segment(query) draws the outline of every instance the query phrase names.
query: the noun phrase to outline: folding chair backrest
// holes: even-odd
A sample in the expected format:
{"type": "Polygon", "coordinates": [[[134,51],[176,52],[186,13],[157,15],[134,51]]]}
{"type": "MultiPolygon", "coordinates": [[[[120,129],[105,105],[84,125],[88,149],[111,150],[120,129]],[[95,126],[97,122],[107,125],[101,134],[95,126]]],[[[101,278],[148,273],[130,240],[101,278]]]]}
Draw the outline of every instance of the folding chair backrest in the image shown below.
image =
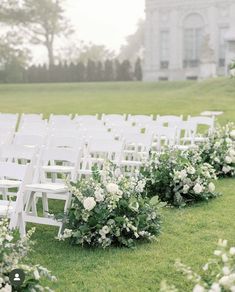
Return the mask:
{"type": "Polygon", "coordinates": [[[102,117],[102,121],[105,123],[114,123],[125,122],[126,120],[126,115],[124,114],[107,114],[109,115],[103,114],[102,117]]]}
{"type": "Polygon", "coordinates": [[[26,168],[27,170],[27,165],[20,164],[16,163],[6,162],[0,162],[0,176],[3,180],[4,178],[18,180],[22,181],[24,179],[26,168]]]}
{"type": "Polygon", "coordinates": [[[98,115],[78,115],[76,114],[73,120],[75,123],[80,124],[92,123],[96,123],[97,121],[101,121],[99,120],[98,119],[98,115]]]}
{"type": "Polygon", "coordinates": [[[76,149],[66,148],[61,148],[56,147],[52,148],[45,148],[42,152],[41,158],[43,165],[48,165],[49,163],[53,165],[54,164],[57,162],[67,162],[75,165],[77,162],[78,157],[78,153],[79,149],[75,150],[76,149]]]}
{"type": "Polygon", "coordinates": [[[51,114],[49,118],[49,124],[62,124],[64,121],[64,123],[68,122],[72,122],[72,114],[66,115],[57,115],[51,114]]]}
{"type": "Polygon", "coordinates": [[[16,133],[14,139],[13,143],[17,145],[34,146],[40,146],[38,147],[45,145],[46,141],[46,136],[39,135],[27,134],[16,133]]]}
{"type": "Polygon", "coordinates": [[[1,161],[16,162],[19,160],[22,162],[20,163],[32,161],[35,162],[35,159],[37,151],[38,150],[37,147],[29,147],[20,145],[10,144],[12,145],[2,146],[0,149],[0,157],[1,161]]]}
{"type": "Polygon", "coordinates": [[[215,117],[205,117],[201,116],[193,117],[189,116],[188,118],[188,122],[189,120],[190,122],[195,123],[196,127],[197,127],[201,125],[208,126],[210,131],[213,131],[215,122],[215,117]]]}
{"type": "Polygon", "coordinates": [[[21,116],[19,125],[21,126],[22,124],[33,123],[38,123],[43,121],[43,114],[27,114],[23,113],[21,116]]]}
{"type": "Polygon", "coordinates": [[[129,115],[128,117],[128,121],[132,121],[131,122],[136,124],[138,125],[142,125],[143,127],[147,124],[153,120],[153,115],[147,116],[149,115],[129,115]]]}
{"type": "Polygon", "coordinates": [[[169,115],[161,116],[158,115],[156,121],[159,127],[160,126],[165,126],[174,127],[181,123],[183,119],[183,116],[182,115],[180,116],[169,115]]]}
{"type": "Polygon", "coordinates": [[[79,139],[78,136],[78,135],[69,136],[57,135],[53,135],[48,138],[47,146],[50,148],[56,147],[73,148],[78,149],[76,148],[81,148],[83,145],[84,144],[83,139],[79,139]]]}

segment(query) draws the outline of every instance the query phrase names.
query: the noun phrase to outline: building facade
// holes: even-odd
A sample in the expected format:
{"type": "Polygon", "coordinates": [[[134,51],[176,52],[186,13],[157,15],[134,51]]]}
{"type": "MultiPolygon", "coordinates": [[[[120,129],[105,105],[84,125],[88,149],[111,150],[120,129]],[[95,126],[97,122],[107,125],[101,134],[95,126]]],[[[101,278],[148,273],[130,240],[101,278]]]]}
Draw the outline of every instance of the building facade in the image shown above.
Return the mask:
{"type": "Polygon", "coordinates": [[[235,0],[146,0],[145,48],[144,67],[144,81],[174,80],[201,79],[212,77],[226,75],[228,72],[228,65],[235,54],[235,0]]]}

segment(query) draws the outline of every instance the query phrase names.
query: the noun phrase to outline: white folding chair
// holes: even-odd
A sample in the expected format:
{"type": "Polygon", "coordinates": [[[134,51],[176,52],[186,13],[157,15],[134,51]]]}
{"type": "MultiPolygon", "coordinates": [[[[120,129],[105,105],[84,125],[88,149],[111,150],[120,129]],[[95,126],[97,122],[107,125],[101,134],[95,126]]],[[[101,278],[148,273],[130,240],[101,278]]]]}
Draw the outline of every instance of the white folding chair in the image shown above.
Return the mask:
{"type": "Polygon", "coordinates": [[[204,126],[208,128],[208,132],[211,133],[214,131],[215,121],[215,117],[206,117],[200,116],[194,117],[188,116],[188,121],[195,124],[197,134],[195,137],[195,143],[202,143],[207,141],[209,139],[206,137],[202,137],[199,132],[199,126],[204,126]]]}
{"type": "Polygon", "coordinates": [[[27,124],[35,123],[39,123],[43,121],[43,114],[29,114],[23,113],[20,118],[19,127],[19,129],[22,125],[27,124]]]}
{"type": "Polygon", "coordinates": [[[146,125],[152,121],[153,121],[153,115],[128,115],[128,119],[127,120],[131,122],[131,123],[136,125],[141,126],[142,126],[144,129],[146,125]]]}
{"type": "MultiPolygon", "coordinates": [[[[14,186],[18,188],[15,200],[11,197],[0,199],[0,217],[6,217],[10,219],[9,227],[12,229],[18,227],[20,231],[22,237],[26,235],[25,228],[25,224],[23,210],[27,200],[27,196],[25,190],[25,185],[32,182],[33,171],[32,164],[25,165],[21,164],[5,162],[0,162],[0,180],[1,182],[5,180],[5,187],[9,187],[6,181],[17,181],[21,184],[14,186]]],[[[2,189],[3,184],[0,184],[0,189],[2,189]]]]}
{"type": "Polygon", "coordinates": [[[7,124],[12,125],[10,126],[14,128],[15,131],[17,125],[19,114],[2,113],[0,113],[0,125],[4,123],[7,124]]]}
{"type": "Polygon", "coordinates": [[[77,173],[77,166],[79,162],[79,149],[76,151],[72,149],[60,148],[46,148],[42,150],[39,163],[35,175],[33,183],[26,186],[26,189],[29,193],[29,198],[25,210],[25,221],[30,222],[55,226],[59,227],[59,233],[62,231],[63,223],[50,216],[49,211],[48,200],[61,200],[65,202],[63,212],[67,212],[70,205],[71,197],[63,177],[58,177],[63,174],[68,177],[69,176],[70,180],[75,180],[77,173]],[[38,217],[37,206],[37,200],[40,196],[42,198],[43,212],[43,217],[38,217]],[[51,177],[48,177],[47,174],[51,174],[51,177]]]}

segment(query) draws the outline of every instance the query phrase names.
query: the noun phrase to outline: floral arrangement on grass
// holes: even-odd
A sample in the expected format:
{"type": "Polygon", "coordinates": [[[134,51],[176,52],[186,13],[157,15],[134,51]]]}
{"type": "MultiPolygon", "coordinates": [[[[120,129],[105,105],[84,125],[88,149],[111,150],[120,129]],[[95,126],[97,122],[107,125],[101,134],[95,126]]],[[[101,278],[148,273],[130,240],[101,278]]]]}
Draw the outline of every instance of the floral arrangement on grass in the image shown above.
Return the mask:
{"type": "Polygon", "coordinates": [[[215,186],[213,182],[216,178],[216,176],[213,167],[207,163],[203,163],[201,158],[198,152],[192,150],[183,152],[168,149],[166,152],[152,155],[151,159],[141,168],[141,173],[146,180],[145,192],[151,197],[157,195],[159,196],[160,200],[172,205],[179,207],[199,201],[206,201],[219,195],[215,191],[215,186]]]}
{"type": "MultiPolygon", "coordinates": [[[[192,291],[195,292],[235,292],[235,247],[229,248],[226,240],[220,240],[218,244],[218,248],[214,252],[214,257],[207,262],[204,266],[200,275],[196,273],[189,267],[185,265],[178,260],[175,265],[176,269],[185,275],[189,281],[193,283],[194,287],[192,291]]],[[[174,285],[168,285],[166,281],[163,281],[161,284],[160,292],[177,292],[178,290],[174,285]]]]}
{"type": "Polygon", "coordinates": [[[200,145],[200,149],[199,150],[201,154],[202,160],[204,162],[211,164],[214,168],[218,177],[234,176],[235,174],[235,132],[233,123],[230,123],[223,127],[217,126],[215,130],[212,134],[208,134],[208,141],[205,143],[200,145]]]}
{"type": "Polygon", "coordinates": [[[56,278],[45,268],[39,265],[34,265],[26,264],[27,260],[27,254],[31,249],[32,243],[30,239],[34,231],[34,229],[28,232],[27,236],[22,239],[17,239],[17,234],[11,230],[8,229],[8,220],[3,218],[0,222],[0,291],[10,292],[11,291],[29,291],[33,292],[40,291],[53,291],[49,288],[43,286],[40,282],[41,278],[46,278],[52,281],[56,281],[56,278]],[[18,290],[10,284],[9,276],[10,272],[15,269],[22,269],[25,274],[25,282],[21,285],[20,290],[18,290]]]}
{"type": "Polygon", "coordinates": [[[133,247],[136,241],[143,239],[152,240],[159,234],[161,225],[160,210],[164,204],[160,203],[157,197],[150,199],[142,195],[145,185],[145,181],[134,177],[128,178],[122,175],[117,167],[108,162],[100,173],[97,168],[93,168],[93,176],[88,179],[81,179],[75,184],[69,184],[69,189],[73,196],[72,203],[67,219],[67,227],[60,239],[64,239],[69,238],[72,244],[87,246],[95,246],[105,248],[112,245],[119,246],[133,247]]]}

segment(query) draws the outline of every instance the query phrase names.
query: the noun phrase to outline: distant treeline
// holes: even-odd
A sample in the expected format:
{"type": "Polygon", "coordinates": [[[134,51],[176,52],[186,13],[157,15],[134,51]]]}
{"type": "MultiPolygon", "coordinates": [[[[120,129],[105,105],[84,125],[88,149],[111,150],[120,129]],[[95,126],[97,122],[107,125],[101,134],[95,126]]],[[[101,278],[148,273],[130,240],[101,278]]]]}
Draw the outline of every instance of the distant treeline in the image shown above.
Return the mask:
{"type": "Polygon", "coordinates": [[[7,66],[2,70],[0,70],[0,83],[41,83],[64,82],[96,82],[129,81],[142,80],[142,69],[141,60],[137,59],[134,65],[127,60],[121,62],[118,60],[107,60],[104,62],[97,62],[90,60],[85,64],[81,62],[68,64],[66,63],[59,63],[58,65],[54,65],[49,68],[46,65],[32,66],[26,69],[18,67],[17,65],[11,64],[7,66]]]}

